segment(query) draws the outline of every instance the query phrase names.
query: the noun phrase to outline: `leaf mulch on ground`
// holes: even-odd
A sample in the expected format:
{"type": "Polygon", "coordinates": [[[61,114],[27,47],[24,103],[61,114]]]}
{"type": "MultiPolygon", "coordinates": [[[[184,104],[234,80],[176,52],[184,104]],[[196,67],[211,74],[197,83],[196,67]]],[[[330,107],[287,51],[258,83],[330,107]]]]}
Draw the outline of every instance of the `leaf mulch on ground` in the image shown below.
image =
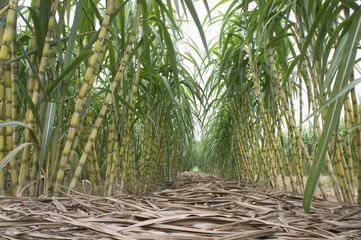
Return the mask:
{"type": "Polygon", "coordinates": [[[156,191],[143,195],[121,195],[114,197],[101,197],[80,195],[64,198],[41,198],[34,200],[27,198],[18,198],[0,197],[0,239],[228,239],[361,239],[361,209],[348,207],[341,203],[324,201],[316,198],[313,202],[310,216],[302,210],[302,197],[297,195],[287,194],[282,192],[255,188],[247,184],[237,185],[236,181],[226,180],[200,174],[187,174],[179,177],[168,184],[166,189],[156,191]]]}

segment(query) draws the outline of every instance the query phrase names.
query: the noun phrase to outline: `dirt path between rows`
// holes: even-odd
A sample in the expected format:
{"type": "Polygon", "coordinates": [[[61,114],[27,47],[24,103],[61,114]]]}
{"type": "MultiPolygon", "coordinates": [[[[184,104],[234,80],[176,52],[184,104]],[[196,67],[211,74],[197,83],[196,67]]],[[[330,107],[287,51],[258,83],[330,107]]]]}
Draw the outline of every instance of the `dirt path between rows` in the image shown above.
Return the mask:
{"type": "Polygon", "coordinates": [[[264,189],[258,189],[246,184],[237,185],[236,181],[226,180],[199,174],[189,174],[178,177],[168,184],[166,189],[152,192],[145,195],[122,195],[113,197],[76,196],[65,198],[42,198],[35,201],[28,198],[0,198],[0,239],[155,239],[289,239],[361,239],[361,209],[348,207],[341,203],[324,201],[320,199],[315,199],[312,204],[311,215],[306,214],[302,208],[302,200],[300,196],[264,189]]]}

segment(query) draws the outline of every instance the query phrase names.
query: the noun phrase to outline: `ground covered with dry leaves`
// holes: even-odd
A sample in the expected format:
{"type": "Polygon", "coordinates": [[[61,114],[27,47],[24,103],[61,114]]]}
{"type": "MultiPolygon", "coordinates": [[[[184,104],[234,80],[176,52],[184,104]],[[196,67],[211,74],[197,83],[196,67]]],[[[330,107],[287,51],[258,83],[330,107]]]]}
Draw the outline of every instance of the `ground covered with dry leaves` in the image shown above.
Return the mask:
{"type": "Polygon", "coordinates": [[[246,184],[238,185],[236,181],[226,180],[202,174],[194,174],[183,174],[166,185],[166,188],[142,195],[121,195],[113,197],[75,196],[64,198],[42,198],[34,200],[27,198],[0,198],[0,239],[228,239],[361,239],[361,209],[348,207],[340,203],[323,201],[319,199],[314,199],[310,216],[302,210],[302,200],[300,196],[288,194],[282,192],[256,188],[246,184]]]}

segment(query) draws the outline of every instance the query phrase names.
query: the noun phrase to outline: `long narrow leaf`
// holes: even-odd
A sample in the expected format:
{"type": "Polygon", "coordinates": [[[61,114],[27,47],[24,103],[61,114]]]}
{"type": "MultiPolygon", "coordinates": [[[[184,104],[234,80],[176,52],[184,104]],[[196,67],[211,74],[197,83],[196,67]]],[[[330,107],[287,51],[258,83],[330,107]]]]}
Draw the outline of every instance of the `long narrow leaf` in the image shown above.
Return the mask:
{"type": "Polygon", "coordinates": [[[48,94],[50,94],[65,77],[70,74],[84,61],[90,57],[93,53],[91,50],[82,53],[77,57],[74,60],[63,72],[53,83],[49,88],[48,90],[48,94]]]}
{"type": "Polygon", "coordinates": [[[33,143],[28,142],[24,143],[20,145],[11,151],[0,163],[0,170],[1,170],[5,167],[7,163],[9,163],[12,158],[20,151],[25,147],[29,145],[33,145],[34,143],[33,143]]]}
{"type": "Polygon", "coordinates": [[[68,43],[65,51],[64,62],[64,68],[67,68],[70,62],[73,49],[74,49],[75,40],[77,35],[78,30],[80,26],[81,19],[81,15],[83,4],[83,0],[79,0],[78,2],[77,0],[77,5],[74,16],[73,23],[73,24],[70,30],[68,43]]]}
{"type": "MultiPolygon", "coordinates": [[[[203,29],[196,10],[193,4],[193,1],[191,0],[185,0],[186,6],[187,4],[188,9],[191,14],[194,21],[198,29],[202,41],[208,57],[210,59],[208,47],[208,43],[207,43],[203,29]]],[[[208,9],[207,9],[208,11],[210,10],[208,9]]]]}
{"type": "Polygon", "coordinates": [[[3,121],[5,122],[0,122],[0,127],[13,126],[22,126],[30,129],[30,127],[25,123],[18,121],[3,121]]]}

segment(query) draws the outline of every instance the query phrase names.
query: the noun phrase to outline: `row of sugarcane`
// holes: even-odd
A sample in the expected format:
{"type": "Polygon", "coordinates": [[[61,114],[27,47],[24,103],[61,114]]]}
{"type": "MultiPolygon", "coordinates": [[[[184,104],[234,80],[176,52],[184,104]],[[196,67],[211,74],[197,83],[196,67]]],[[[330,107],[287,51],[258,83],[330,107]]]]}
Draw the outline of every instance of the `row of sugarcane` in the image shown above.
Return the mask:
{"type": "Polygon", "coordinates": [[[172,7],[157,1],[123,1],[107,0],[105,8],[100,1],[46,1],[34,0],[28,9],[19,5],[19,1],[2,2],[1,19],[5,23],[1,25],[0,73],[0,195],[31,196],[72,193],[85,190],[81,187],[90,182],[91,191],[87,193],[109,196],[125,192],[141,192],[148,191],[161,182],[174,176],[186,166],[180,162],[185,156],[182,151],[192,143],[192,107],[198,87],[188,70],[181,65],[180,59],[185,57],[178,54],[175,42],[180,40],[179,27],[172,7]],[[17,20],[22,16],[22,21],[17,20]]]}
{"type": "Polygon", "coordinates": [[[361,142],[358,98],[355,87],[359,81],[354,78],[356,54],[359,49],[361,13],[359,5],[338,3],[331,1],[297,1],[293,2],[278,0],[276,1],[248,1],[240,3],[232,3],[223,17],[224,21],[218,41],[212,45],[211,52],[221,60],[210,62],[214,70],[207,82],[207,86],[220,85],[223,89],[216,94],[215,88],[208,87],[208,97],[220,99],[214,106],[214,113],[210,118],[207,131],[202,144],[213,151],[208,152],[202,167],[224,176],[237,176],[239,180],[265,184],[274,188],[304,194],[304,206],[307,211],[317,185],[324,198],[329,198],[324,181],[318,181],[321,173],[328,176],[333,187],[335,199],[352,205],[361,203],[361,142]],[[305,142],[305,125],[312,131],[311,143],[305,142]],[[304,113],[304,106],[309,106],[309,112],[304,113]],[[307,104],[305,99],[302,95],[307,95],[307,104]]]}

